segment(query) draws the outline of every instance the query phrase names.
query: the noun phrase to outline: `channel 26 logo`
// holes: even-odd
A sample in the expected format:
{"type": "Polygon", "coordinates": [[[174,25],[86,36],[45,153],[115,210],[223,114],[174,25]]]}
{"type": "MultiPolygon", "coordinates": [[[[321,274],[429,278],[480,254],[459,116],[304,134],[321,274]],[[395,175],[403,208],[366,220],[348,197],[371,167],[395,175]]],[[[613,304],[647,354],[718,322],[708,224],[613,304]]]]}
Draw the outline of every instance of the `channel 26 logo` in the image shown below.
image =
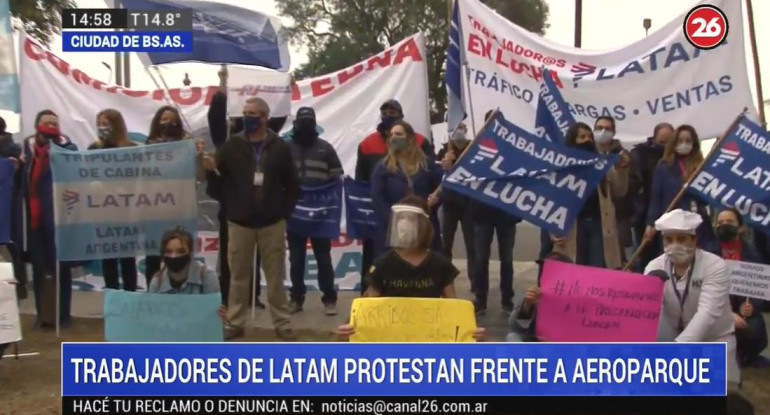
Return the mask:
{"type": "Polygon", "coordinates": [[[726,40],[728,32],[728,21],[724,12],[717,7],[712,5],[701,5],[692,9],[687,15],[684,20],[683,29],[685,36],[689,43],[698,48],[705,50],[713,49],[719,46],[726,40]]]}

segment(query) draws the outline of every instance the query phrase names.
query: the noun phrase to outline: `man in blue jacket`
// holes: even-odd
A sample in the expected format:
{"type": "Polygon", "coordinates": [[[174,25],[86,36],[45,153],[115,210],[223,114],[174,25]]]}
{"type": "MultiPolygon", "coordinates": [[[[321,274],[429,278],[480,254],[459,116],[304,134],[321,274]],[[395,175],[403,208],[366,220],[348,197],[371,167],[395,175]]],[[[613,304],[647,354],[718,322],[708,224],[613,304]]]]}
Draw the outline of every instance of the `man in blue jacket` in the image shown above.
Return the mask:
{"type": "Polygon", "coordinates": [[[27,299],[27,282],[26,267],[24,264],[22,256],[23,242],[23,233],[22,196],[21,192],[22,186],[23,171],[19,168],[21,163],[21,146],[14,142],[12,134],[6,132],[6,121],[0,116],[0,158],[4,158],[10,160],[15,166],[16,170],[14,174],[10,218],[11,226],[10,243],[7,247],[13,264],[14,274],[17,283],[16,285],[17,297],[20,299],[27,299]]]}
{"type": "MultiPolygon", "coordinates": [[[[56,278],[57,262],[55,239],[53,188],[53,178],[50,166],[50,149],[52,145],[66,149],[76,151],[77,147],[71,140],[60,132],[58,116],[52,110],[43,110],[35,117],[36,134],[25,139],[24,148],[24,194],[26,203],[28,248],[33,270],[33,283],[37,315],[36,327],[55,327],[56,278]]],[[[72,289],[71,264],[66,262],[59,262],[60,301],[59,306],[61,327],[67,327],[71,321],[70,313],[72,289]]]]}

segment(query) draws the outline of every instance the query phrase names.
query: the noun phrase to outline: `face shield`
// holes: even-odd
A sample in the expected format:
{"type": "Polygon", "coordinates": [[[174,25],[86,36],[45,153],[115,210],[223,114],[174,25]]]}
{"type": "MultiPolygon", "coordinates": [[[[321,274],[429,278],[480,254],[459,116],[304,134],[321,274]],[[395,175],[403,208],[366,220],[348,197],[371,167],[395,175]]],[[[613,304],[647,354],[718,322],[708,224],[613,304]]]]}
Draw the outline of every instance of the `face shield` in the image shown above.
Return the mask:
{"type": "Polygon", "coordinates": [[[392,208],[387,239],[389,247],[406,249],[414,248],[429,247],[432,235],[432,228],[429,217],[421,208],[408,205],[394,205],[392,208]]]}

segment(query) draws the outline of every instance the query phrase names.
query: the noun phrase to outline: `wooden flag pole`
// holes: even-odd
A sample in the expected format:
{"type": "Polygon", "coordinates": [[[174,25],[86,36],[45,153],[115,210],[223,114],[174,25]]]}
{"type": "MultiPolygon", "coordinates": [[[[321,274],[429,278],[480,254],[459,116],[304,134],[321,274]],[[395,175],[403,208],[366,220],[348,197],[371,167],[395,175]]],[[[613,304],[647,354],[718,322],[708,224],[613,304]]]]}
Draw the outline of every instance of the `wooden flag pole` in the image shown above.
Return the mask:
{"type": "MultiPolygon", "coordinates": [[[[668,206],[664,213],[667,213],[675,208],[693,181],[703,169],[712,156],[721,145],[725,138],[735,129],[737,125],[743,118],[748,110],[748,108],[744,108],[742,112],[735,118],[728,128],[712,147],[708,154],[693,172],[668,206]]],[[[639,258],[651,241],[645,237],[640,245],[626,264],[623,269],[623,271],[628,271],[639,258]]]]}

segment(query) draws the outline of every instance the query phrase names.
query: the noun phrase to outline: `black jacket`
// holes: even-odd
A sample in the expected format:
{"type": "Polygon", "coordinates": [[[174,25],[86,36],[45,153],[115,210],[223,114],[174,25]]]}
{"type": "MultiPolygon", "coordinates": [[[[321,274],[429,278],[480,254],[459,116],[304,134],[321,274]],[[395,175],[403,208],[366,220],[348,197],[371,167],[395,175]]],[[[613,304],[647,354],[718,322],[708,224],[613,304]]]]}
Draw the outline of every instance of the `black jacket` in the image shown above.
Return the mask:
{"type": "Polygon", "coordinates": [[[642,223],[646,220],[647,212],[650,201],[653,176],[657,166],[663,155],[663,147],[653,142],[653,138],[649,137],[646,142],[636,145],[630,152],[631,166],[628,186],[627,197],[632,213],[632,223],[642,223]]]}
{"type": "Polygon", "coordinates": [[[270,130],[263,144],[259,164],[264,177],[262,186],[254,186],[254,178],[257,170],[255,153],[252,143],[242,135],[235,135],[220,146],[216,154],[217,168],[220,175],[215,172],[207,172],[208,183],[214,192],[221,192],[225,207],[227,220],[246,227],[259,228],[269,226],[290,217],[298,198],[300,189],[295,164],[288,144],[270,130]]]}

